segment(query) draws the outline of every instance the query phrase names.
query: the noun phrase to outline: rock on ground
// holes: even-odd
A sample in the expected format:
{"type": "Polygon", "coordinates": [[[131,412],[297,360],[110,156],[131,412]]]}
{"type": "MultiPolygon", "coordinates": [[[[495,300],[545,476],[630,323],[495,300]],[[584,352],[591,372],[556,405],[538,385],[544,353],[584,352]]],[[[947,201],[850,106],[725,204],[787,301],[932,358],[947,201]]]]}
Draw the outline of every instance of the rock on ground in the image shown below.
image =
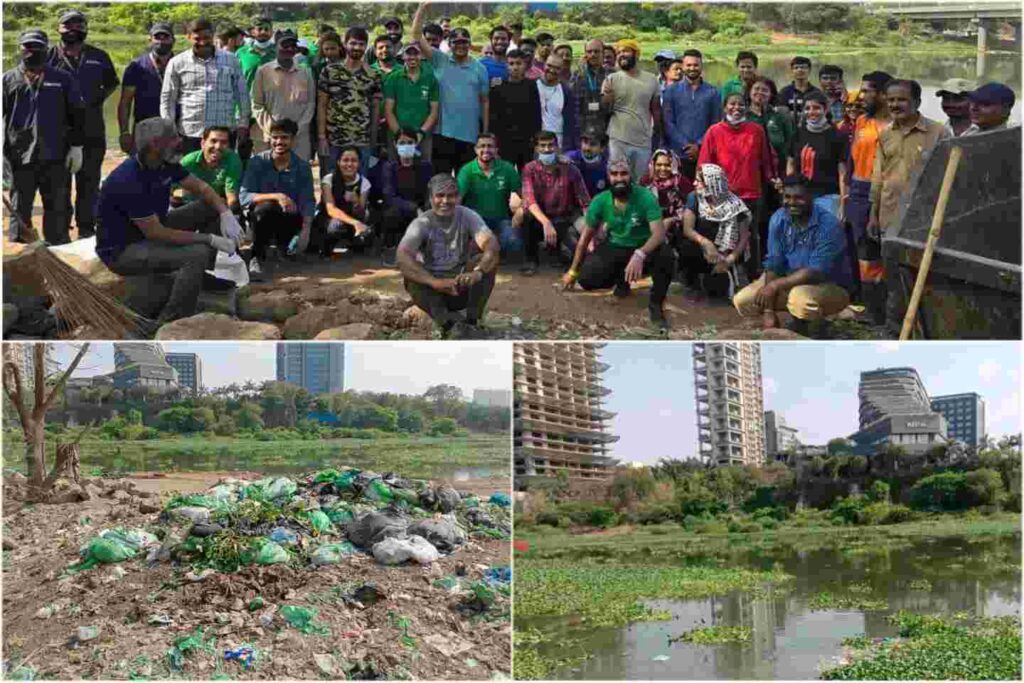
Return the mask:
{"type": "Polygon", "coordinates": [[[168,323],[160,327],[154,337],[159,341],[206,339],[225,340],[276,340],[281,338],[280,330],[276,326],[265,323],[251,322],[234,319],[226,315],[213,313],[203,313],[168,323]]]}
{"type": "Polygon", "coordinates": [[[360,308],[346,301],[342,301],[332,306],[318,306],[310,308],[288,319],[284,325],[284,339],[311,339],[324,330],[361,321],[364,317],[360,308]]]}
{"type": "Polygon", "coordinates": [[[239,317],[246,321],[284,322],[298,313],[298,305],[288,292],[281,291],[256,292],[246,297],[244,296],[239,299],[238,306],[239,317]]]}
{"type": "Polygon", "coordinates": [[[374,331],[374,326],[370,323],[352,323],[345,325],[323,330],[314,337],[314,340],[362,340],[372,338],[374,331]]]}

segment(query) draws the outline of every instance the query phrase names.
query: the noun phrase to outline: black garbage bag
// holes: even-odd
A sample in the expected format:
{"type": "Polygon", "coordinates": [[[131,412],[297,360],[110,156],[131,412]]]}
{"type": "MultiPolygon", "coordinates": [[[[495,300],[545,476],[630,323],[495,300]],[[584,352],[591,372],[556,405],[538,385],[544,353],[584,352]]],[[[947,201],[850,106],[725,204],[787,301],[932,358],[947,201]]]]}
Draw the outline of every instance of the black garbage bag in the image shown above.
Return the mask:
{"type": "Polygon", "coordinates": [[[356,546],[368,549],[383,539],[390,537],[400,537],[405,535],[408,524],[406,517],[399,511],[390,508],[380,511],[370,512],[346,524],[345,529],[348,539],[356,546]]]}
{"type": "Polygon", "coordinates": [[[407,528],[407,534],[421,536],[437,548],[441,552],[452,552],[456,546],[465,542],[465,534],[451,518],[439,518],[421,520],[407,528]]]}
{"type": "Polygon", "coordinates": [[[451,512],[460,506],[461,496],[453,487],[443,485],[437,488],[436,493],[438,505],[441,511],[445,513],[451,512]]]}
{"type": "Polygon", "coordinates": [[[428,511],[432,511],[436,509],[437,505],[437,498],[435,490],[428,487],[419,493],[419,499],[420,507],[428,511]]]}
{"type": "Polygon", "coordinates": [[[484,510],[480,508],[470,508],[465,513],[466,522],[473,526],[481,526],[488,528],[496,529],[506,533],[511,533],[511,524],[507,522],[500,522],[496,520],[484,510]]]}

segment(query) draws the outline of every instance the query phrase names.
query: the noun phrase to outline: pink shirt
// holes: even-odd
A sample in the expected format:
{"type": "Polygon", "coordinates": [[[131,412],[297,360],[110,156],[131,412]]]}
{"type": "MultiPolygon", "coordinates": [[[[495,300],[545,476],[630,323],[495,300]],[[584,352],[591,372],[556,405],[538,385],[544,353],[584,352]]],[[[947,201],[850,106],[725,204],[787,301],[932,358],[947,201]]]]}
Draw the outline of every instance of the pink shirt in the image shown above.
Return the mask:
{"type": "Polygon", "coordinates": [[[572,215],[575,203],[581,212],[585,211],[591,199],[581,173],[575,165],[561,162],[549,167],[536,160],[525,165],[522,174],[523,196],[523,206],[527,210],[537,204],[548,218],[564,217],[572,215]]]}

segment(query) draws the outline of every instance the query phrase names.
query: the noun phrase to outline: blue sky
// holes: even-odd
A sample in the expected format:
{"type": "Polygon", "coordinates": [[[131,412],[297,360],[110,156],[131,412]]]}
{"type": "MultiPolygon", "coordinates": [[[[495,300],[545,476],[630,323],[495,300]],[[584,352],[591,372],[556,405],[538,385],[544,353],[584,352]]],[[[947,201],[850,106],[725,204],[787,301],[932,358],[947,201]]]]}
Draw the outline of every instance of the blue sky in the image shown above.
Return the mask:
{"type": "MultiPolygon", "coordinates": [[[[798,429],[803,443],[824,443],[830,438],[857,431],[857,388],[860,371],[896,366],[916,367],[930,395],[976,391],[986,400],[987,432],[994,436],[1021,431],[1019,345],[995,342],[827,343],[762,343],[765,410],[778,410],[790,424],[798,429]]],[[[622,438],[614,446],[613,455],[621,460],[653,463],[662,457],[690,458],[696,453],[696,427],[691,345],[687,343],[618,343],[609,343],[601,352],[602,360],[612,366],[604,375],[606,385],[614,391],[607,399],[606,408],[619,414],[611,421],[611,430],[622,438]]]]}
{"type": "MultiPolygon", "coordinates": [[[[405,342],[395,343],[379,342],[375,343],[346,343],[345,387],[362,391],[387,391],[395,393],[420,394],[433,385],[444,383],[458,385],[469,398],[475,388],[509,389],[511,384],[511,351],[509,345],[466,342],[405,342]]],[[[223,343],[173,342],[163,344],[167,351],[199,353],[203,361],[204,384],[213,387],[251,379],[257,382],[275,378],[275,343],[223,343]]],[[[111,343],[97,342],[92,345],[77,374],[83,376],[107,373],[113,369],[113,348],[111,343]]],[[[56,344],[58,360],[66,364],[74,357],[77,344],[56,344]]]]}

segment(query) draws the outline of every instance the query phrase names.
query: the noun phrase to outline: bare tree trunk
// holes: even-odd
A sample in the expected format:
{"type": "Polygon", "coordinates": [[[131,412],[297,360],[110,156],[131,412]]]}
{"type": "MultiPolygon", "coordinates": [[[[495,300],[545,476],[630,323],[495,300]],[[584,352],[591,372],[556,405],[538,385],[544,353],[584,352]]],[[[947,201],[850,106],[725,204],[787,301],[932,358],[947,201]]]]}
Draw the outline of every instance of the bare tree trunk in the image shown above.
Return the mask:
{"type": "Polygon", "coordinates": [[[45,471],[45,433],[43,421],[30,421],[22,424],[25,445],[26,469],[30,488],[42,489],[44,485],[45,471]]]}
{"type": "Polygon", "coordinates": [[[77,485],[81,485],[80,468],[80,449],[78,443],[70,443],[64,444],[58,443],[56,449],[55,465],[46,482],[46,488],[50,489],[58,479],[63,478],[68,480],[77,485]]]}

